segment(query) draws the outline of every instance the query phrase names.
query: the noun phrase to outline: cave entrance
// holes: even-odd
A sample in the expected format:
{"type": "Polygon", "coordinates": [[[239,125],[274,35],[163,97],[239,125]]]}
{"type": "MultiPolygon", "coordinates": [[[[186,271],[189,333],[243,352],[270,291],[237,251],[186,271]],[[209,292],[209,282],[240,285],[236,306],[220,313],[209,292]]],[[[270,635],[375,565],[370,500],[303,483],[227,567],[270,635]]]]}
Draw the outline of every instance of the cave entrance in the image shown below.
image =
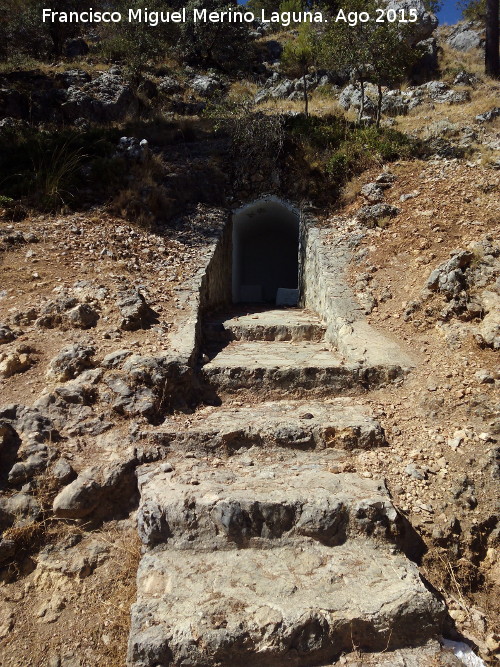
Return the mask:
{"type": "Polygon", "coordinates": [[[299,216],[298,212],[278,200],[270,198],[253,202],[236,211],[233,217],[232,248],[232,285],[233,303],[263,303],[292,306],[297,305],[299,298],[299,216]]]}

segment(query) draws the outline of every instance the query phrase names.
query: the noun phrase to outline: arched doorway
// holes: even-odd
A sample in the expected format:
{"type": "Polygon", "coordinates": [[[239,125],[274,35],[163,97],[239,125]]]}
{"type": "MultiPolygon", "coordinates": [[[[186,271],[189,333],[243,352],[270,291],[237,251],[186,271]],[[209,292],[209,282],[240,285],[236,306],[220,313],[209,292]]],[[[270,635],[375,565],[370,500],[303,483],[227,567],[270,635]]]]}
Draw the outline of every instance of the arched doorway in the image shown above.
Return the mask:
{"type": "Polygon", "coordinates": [[[274,198],[266,198],[248,205],[236,211],[233,217],[232,248],[232,281],[233,303],[265,303],[281,305],[296,305],[298,301],[299,291],[299,215],[297,211],[274,198]]]}

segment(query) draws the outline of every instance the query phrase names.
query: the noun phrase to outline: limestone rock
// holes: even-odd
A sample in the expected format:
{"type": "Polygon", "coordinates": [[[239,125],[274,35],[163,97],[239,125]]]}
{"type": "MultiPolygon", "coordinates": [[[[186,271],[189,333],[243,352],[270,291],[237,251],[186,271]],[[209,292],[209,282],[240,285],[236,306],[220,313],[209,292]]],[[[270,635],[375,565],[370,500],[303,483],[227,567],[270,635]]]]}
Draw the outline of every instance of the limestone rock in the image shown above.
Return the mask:
{"type": "Polygon", "coordinates": [[[65,347],[50,363],[47,372],[48,378],[63,382],[76,377],[86,369],[93,366],[92,358],[95,352],[93,347],[75,344],[65,347]]]}
{"type": "Polygon", "coordinates": [[[219,474],[215,473],[198,474],[198,485],[192,487],[192,474],[183,473],[178,469],[170,473],[147,474],[140,480],[141,504],[138,519],[139,533],[144,543],[151,546],[161,543],[183,548],[224,549],[233,545],[256,546],[268,541],[285,544],[298,536],[306,536],[330,546],[341,544],[349,538],[365,533],[383,540],[398,541],[404,532],[403,523],[389,501],[383,484],[348,474],[340,475],[320,470],[295,470],[293,477],[274,466],[259,469],[249,468],[243,472],[229,470],[219,474]],[[189,518],[185,515],[189,504],[189,518]]]}
{"type": "Polygon", "coordinates": [[[452,255],[451,259],[443,263],[433,270],[428,279],[426,284],[426,288],[432,291],[437,291],[442,293],[449,299],[458,295],[466,286],[466,280],[465,269],[469,267],[474,257],[473,253],[467,250],[463,250],[452,255]]]}
{"type": "Polygon", "coordinates": [[[123,319],[120,325],[121,329],[129,331],[148,327],[154,317],[154,313],[148,305],[143,295],[137,290],[131,289],[125,291],[120,294],[117,304],[123,319]]]}
{"type": "Polygon", "coordinates": [[[399,214],[400,209],[392,205],[380,203],[362,207],[357,213],[359,221],[370,227],[375,226],[382,218],[392,218],[399,214]]]}
{"type": "Polygon", "coordinates": [[[7,378],[19,373],[23,372],[29,369],[33,363],[32,357],[25,353],[0,354],[0,377],[7,378]]]}
{"type": "Polygon", "coordinates": [[[453,48],[460,51],[468,51],[476,48],[480,48],[484,43],[484,40],[482,36],[482,31],[480,27],[472,22],[458,23],[451,32],[446,42],[453,48]]]}
{"type": "Polygon", "coordinates": [[[495,107],[486,113],[480,114],[475,117],[476,122],[481,123],[491,122],[496,118],[500,116],[500,107],[495,107]]]}
{"type": "Polygon", "coordinates": [[[369,412],[361,406],[352,406],[347,398],[334,400],[308,401],[282,401],[264,402],[251,408],[241,408],[236,412],[230,409],[220,409],[212,415],[205,416],[202,422],[191,426],[187,434],[174,429],[170,430],[164,426],[154,432],[153,442],[172,449],[198,451],[203,454],[216,451],[235,452],[251,446],[264,447],[280,447],[304,449],[317,449],[332,448],[348,450],[372,448],[385,445],[385,436],[380,424],[370,416],[369,412]],[[300,415],[309,415],[306,420],[300,415]]]}
{"type": "Polygon", "coordinates": [[[364,185],[361,189],[361,193],[365,199],[369,202],[373,204],[383,201],[384,197],[384,193],[382,187],[375,183],[369,183],[364,185]]]}
{"type": "Polygon", "coordinates": [[[223,82],[217,77],[209,75],[197,75],[190,83],[191,88],[202,97],[209,97],[217,92],[221,92],[224,88],[223,82]]]}
{"type": "Polygon", "coordinates": [[[10,327],[5,324],[0,324],[0,344],[4,344],[13,341],[16,337],[15,333],[10,327]]]}
{"type": "Polygon", "coordinates": [[[433,102],[441,104],[460,104],[471,100],[469,91],[455,91],[450,89],[448,85],[441,81],[431,81],[419,87],[420,89],[425,91],[433,102]]]}
{"type": "Polygon", "coordinates": [[[74,69],[70,70],[67,70],[56,75],[56,80],[62,83],[63,86],[66,87],[82,85],[91,81],[91,77],[86,71],[78,69],[74,69]]]}
{"type": "Polygon", "coordinates": [[[101,487],[94,477],[97,473],[97,469],[88,469],[77,477],[77,479],[63,489],[56,497],[53,504],[53,511],[55,515],[60,517],[78,519],[88,515],[95,509],[101,500],[102,492],[101,487]]]}
{"type": "Polygon", "coordinates": [[[13,466],[9,472],[8,479],[11,484],[18,484],[32,479],[37,474],[43,471],[47,465],[47,457],[46,453],[38,452],[27,457],[25,461],[18,462],[13,466]]]}
{"type": "Polygon", "coordinates": [[[99,318],[98,312],[88,304],[79,304],[68,311],[66,314],[67,319],[74,327],[84,329],[90,328],[96,325],[99,318]]]}
{"type": "Polygon", "coordinates": [[[0,497],[0,526],[12,525],[14,524],[21,525],[35,521],[39,519],[42,513],[42,508],[33,496],[22,491],[7,497],[0,497]]]}
{"type": "Polygon", "coordinates": [[[168,94],[173,94],[177,93],[181,91],[181,86],[177,80],[170,76],[163,77],[158,85],[158,89],[163,93],[168,94]]]}
{"type": "Polygon", "coordinates": [[[397,11],[403,9],[408,17],[410,16],[410,10],[416,10],[418,19],[415,23],[409,24],[411,29],[408,36],[410,43],[414,45],[421,41],[429,38],[438,26],[438,18],[431,13],[427,11],[423,0],[388,0],[387,5],[387,9],[393,9],[397,11]]]}
{"type": "Polygon", "coordinates": [[[60,484],[64,485],[68,484],[72,481],[76,474],[68,460],[62,457],[56,461],[51,470],[51,474],[60,484]]]}
{"type": "Polygon", "coordinates": [[[113,463],[102,466],[95,466],[85,470],[56,496],[53,503],[53,511],[56,516],[67,518],[79,519],[89,515],[99,508],[99,514],[104,515],[109,508],[109,505],[113,506],[116,515],[120,516],[122,511],[127,514],[134,500],[136,485],[134,473],[135,460],[131,458],[125,461],[113,463]]]}
{"type": "Polygon", "coordinates": [[[482,293],[482,302],[486,314],[479,327],[476,335],[479,343],[484,346],[492,348],[496,350],[500,350],[500,294],[487,290],[482,293]]]}

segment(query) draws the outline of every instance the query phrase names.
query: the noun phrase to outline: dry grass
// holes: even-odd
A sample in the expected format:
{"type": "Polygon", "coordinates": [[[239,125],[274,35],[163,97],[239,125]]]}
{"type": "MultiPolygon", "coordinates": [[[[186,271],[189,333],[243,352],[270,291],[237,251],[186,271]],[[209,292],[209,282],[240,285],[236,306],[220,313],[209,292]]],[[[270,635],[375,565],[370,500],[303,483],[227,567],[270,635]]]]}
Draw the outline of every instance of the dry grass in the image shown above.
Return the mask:
{"type": "Polygon", "coordinates": [[[95,609],[96,619],[95,626],[97,634],[102,635],[102,628],[106,628],[107,643],[98,642],[101,647],[99,664],[103,667],[112,667],[123,665],[130,627],[130,609],[136,598],[136,574],[140,558],[140,543],[135,530],[125,532],[109,527],[99,533],[98,537],[111,548],[112,555],[107,565],[111,586],[111,596],[107,587],[102,589],[95,588],[95,609]]]}
{"type": "Polygon", "coordinates": [[[484,71],[484,58],[483,51],[479,49],[475,49],[467,52],[461,52],[454,49],[444,42],[441,45],[441,52],[439,60],[439,66],[442,73],[443,80],[451,84],[455,76],[459,71],[464,70],[470,73],[474,74],[480,78],[485,78],[484,71]]]}
{"type": "MultiPolygon", "coordinates": [[[[323,116],[331,114],[345,113],[338,103],[338,101],[332,97],[327,97],[323,91],[319,92],[314,91],[309,97],[309,113],[312,115],[323,116]]],[[[262,102],[256,107],[258,110],[275,114],[291,112],[304,112],[304,102],[301,100],[293,101],[285,99],[270,99],[262,102]]]]}

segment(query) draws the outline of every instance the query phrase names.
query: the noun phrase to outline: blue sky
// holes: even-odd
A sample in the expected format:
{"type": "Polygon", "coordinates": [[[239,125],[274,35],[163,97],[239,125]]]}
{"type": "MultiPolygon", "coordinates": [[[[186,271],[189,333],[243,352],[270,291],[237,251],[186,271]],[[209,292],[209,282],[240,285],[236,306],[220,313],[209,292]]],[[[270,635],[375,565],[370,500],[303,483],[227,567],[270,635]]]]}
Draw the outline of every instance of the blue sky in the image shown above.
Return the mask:
{"type": "Polygon", "coordinates": [[[457,0],[444,0],[442,8],[438,15],[441,24],[447,23],[452,24],[456,23],[460,17],[460,12],[457,7],[457,0]]]}
{"type": "MultiPolygon", "coordinates": [[[[441,24],[447,23],[448,24],[453,24],[457,22],[460,17],[460,13],[457,7],[457,0],[444,0],[442,3],[442,8],[438,15],[441,24]]],[[[245,4],[247,0],[238,0],[238,4],[245,4]]],[[[276,8],[278,8],[281,0],[276,0],[276,8]]]]}

